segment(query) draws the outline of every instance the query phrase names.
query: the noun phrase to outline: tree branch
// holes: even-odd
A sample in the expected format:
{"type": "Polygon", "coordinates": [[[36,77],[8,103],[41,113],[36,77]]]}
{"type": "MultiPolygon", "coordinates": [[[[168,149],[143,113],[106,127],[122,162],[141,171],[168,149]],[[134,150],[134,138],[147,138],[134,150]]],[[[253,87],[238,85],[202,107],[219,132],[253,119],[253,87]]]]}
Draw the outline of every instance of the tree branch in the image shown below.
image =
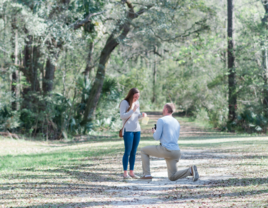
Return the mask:
{"type": "Polygon", "coordinates": [[[146,7],[142,8],[136,13],[137,17],[144,13],[154,6],[155,5],[147,5],[146,7]]]}
{"type": "Polygon", "coordinates": [[[104,23],[107,21],[114,20],[116,19],[110,18],[105,18],[107,19],[103,20],[103,24],[104,23]]]}
{"type": "Polygon", "coordinates": [[[142,8],[137,12],[135,14],[134,9],[134,8],[132,4],[128,1],[130,0],[122,0],[123,3],[126,3],[129,9],[129,18],[133,19],[136,18],[142,14],[147,11],[152,7],[155,5],[151,4],[153,5],[147,5],[142,8]]]}
{"type": "Polygon", "coordinates": [[[202,24],[202,23],[206,21],[204,18],[203,20],[201,20],[195,23],[192,27],[188,29],[182,34],[176,36],[172,38],[166,39],[164,39],[158,35],[151,29],[151,30],[157,38],[158,38],[162,41],[167,42],[178,39],[178,38],[182,38],[187,37],[191,35],[196,33],[196,34],[200,35],[199,34],[201,31],[209,29],[209,26],[204,24],[202,24]],[[193,31],[191,31],[194,27],[195,25],[199,25],[201,24],[201,27],[193,31]]]}
{"type": "Polygon", "coordinates": [[[155,50],[152,52],[162,58],[163,56],[156,51],[155,50]]]}
{"type": "Polygon", "coordinates": [[[105,12],[106,11],[102,11],[102,12],[93,13],[88,15],[84,20],[77,22],[72,25],[73,29],[75,30],[85,25],[86,23],[91,22],[91,19],[89,18],[93,18],[91,17],[99,15],[101,14],[105,12]]]}

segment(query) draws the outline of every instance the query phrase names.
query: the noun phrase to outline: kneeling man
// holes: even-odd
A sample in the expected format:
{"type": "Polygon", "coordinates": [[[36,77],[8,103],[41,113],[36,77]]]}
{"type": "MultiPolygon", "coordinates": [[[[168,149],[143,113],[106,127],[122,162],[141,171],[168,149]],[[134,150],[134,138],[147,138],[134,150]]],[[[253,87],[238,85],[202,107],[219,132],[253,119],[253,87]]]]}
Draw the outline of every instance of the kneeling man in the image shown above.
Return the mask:
{"type": "Polygon", "coordinates": [[[180,132],[180,124],[172,115],[175,110],[175,106],[171,103],[166,103],[163,109],[163,115],[165,116],[157,120],[157,126],[156,130],[152,129],[153,136],[155,140],[160,140],[160,145],[147,146],[141,149],[141,155],[143,172],[144,176],[140,179],[152,179],[150,171],[150,156],[152,156],[160,158],[164,158],[166,161],[168,172],[168,176],[169,180],[174,181],[178,179],[184,178],[188,176],[193,176],[193,181],[197,181],[199,179],[199,175],[197,169],[195,165],[183,170],[177,170],[177,164],[181,156],[181,153],[178,145],[178,141],[180,132]]]}

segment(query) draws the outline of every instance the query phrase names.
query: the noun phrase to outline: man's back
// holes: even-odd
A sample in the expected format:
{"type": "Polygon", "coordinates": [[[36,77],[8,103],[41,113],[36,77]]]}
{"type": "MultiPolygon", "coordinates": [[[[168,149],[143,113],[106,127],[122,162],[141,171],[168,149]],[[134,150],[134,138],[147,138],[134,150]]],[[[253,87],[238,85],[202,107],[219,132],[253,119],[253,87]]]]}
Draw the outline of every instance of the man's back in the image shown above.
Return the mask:
{"type": "Polygon", "coordinates": [[[180,125],[178,121],[174,118],[171,116],[165,116],[157,120],[157,127],[156,131],[153,136],[155,140],[160,140],[160,142],[162,145],[163,146],[170,150],[179,150],[178,142],[180,131],[180,125]]]}

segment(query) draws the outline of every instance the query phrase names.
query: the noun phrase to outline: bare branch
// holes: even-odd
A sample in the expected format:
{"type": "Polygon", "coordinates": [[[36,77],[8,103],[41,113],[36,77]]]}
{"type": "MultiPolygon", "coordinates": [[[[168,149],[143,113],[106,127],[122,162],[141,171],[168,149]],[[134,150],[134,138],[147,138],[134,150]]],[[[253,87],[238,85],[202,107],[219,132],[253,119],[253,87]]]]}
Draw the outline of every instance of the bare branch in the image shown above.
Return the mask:
{"type": "Polygon", "coordinates": [[[153,53],[157,55],[162,58],[163,56],[160,54],[155,50],[153,50],[153,53]]]}
{"type": "Polygon", "coordinates": [[[85,25],[86,23],[91,22],[91,18],[94,16],[96,16],[104,13],[106,11],[102,11],[102,12],[93,13],[88,15],[84,20],[77,22],[71,26],[75,29],[73,30],[75,30],[85,25]]]}
{"type": "Polygon", "coordinates": [[[105,18],[107,19],[103,20],[103,24],[104,23],[107,21],[116,20],[112,18],[105,18]]]}
{"type": "Polygon", "coordinates": [[[126,3],[129,9],[129,18],[133,19],[136,18],[142,14],[147,11],[152,7],[155,5],[147,5],[142,8],[137,12],[135,14],[134,9],[134,8],[132,4],[127,0],[122,0],[123,3],[126,3]]]}
{"type": "Polygon", "coordinates": [[[159,38],[162,41],[166,42],[173,41],[179,38],[184,38],[189,36],[193,34],[195,34],[199,35],[199,33],[205,30],[208,30],[209,28],[209,26],[204,24],[201,24],[201,27],[193,31],[190,31],[195,27],[193,26],[198,25],[203,22],[207,20],[202,20],[197,22],[192,26],[192,27],[188,29],[182,34],[176,36],[172,38],[164,39],[158,35],[151,29],[152,32],[154,33],[155,37],[159,38]]]}
{"type": "Polygon", "coordinates": [[[142,14],[144,13],[154,6],[155,5],[149,5],[145,6],[144,8],[142,8],[136,13],[137,17],[142,14]]]}

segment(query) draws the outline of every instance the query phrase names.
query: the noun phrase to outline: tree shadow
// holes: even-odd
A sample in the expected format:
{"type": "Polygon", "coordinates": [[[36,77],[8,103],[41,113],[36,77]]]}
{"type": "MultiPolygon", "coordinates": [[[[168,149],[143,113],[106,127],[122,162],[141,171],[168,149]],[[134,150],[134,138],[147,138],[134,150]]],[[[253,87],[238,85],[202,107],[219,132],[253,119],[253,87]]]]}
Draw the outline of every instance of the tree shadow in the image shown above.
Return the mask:
{"type": "MultiPolygon", "coordinates": [[[[239,190],[231,192],[225,192],[221,189],[215,192],[215,188],[232,187],[244,187],[252,185],[266,185],[268,182],[268,178],[241,178],[243,179],[238,179],[218,180],[212,181],[205,184],[196,184],[196,186],[188,186],[194,183],[183,179],[183,183],[177,184],[175,182],[173,188],[169,188],[163,193],[159,194],[154,204],[157,206],[159,201],[160,200],[166,204],[174,204],[174,200],[178,203],[192,200],[213,199],[227,199],[231,197],[254,196],[260,194],[268,194],[268,189],[262,190],[257,190],[253,192],[244,190],[239,190]],[[205,187],[212,189],[201,190],[205,187]]],[[[58,202],[52,203],[40,204],[33,206],[38,208],[45,207],[82,207],[115,205],[125,206],[130,205],[134,206],[145,205],[151,206],[152,201],[148,200],[148,202],[140,200],[139,196],[135,197],[135,193],[140,193],[140,191],[147,191],[147,189],[143,189],[140,187],[149,183],[147,181],[143,181],[138,185],[126,187],[110,187],[102,185],[96,185],[86,186],[83,184],[64,184],[64,187],[58,187],[56,190],[58,195],[77,195],[82,198],[91,195],[93,191],[99,194],[99,197],[103,196],[105,198],[98,202],[93,202],[88,199],[84,202],[76,202],[66,203],[68,202],[56,203],[58,202]],[[106,197],[107,192],[111,191],[119,193],[123,193],[127,190],[133,190],[133,196],[127,197],[124,201],[120,200],[108,200],[106,197]],[[65,191],[71,187],[69,186],[80,186],[74,190],[70,191],[65,191]]],[[[159,187],[159,183],[151,184],[148,188],[151,192],[157,191],[159,187]]],[[[192,201],[193,207],[201,201],[192,201]]],[[[62,186],[62,184],[54,183],[50,185],[57,186],[62,186]]],[[[14,198],[6,195],[4,197],[12,200],[14,198]]],[[[18,206],[23,208],[30,207],[28,206],[18,206]]],[[[120,197],[124,197],[124,193],[118,196],[120,197]]]]}
{"type": "MultiPolygon", "coordinates": [[[[125,189],[133,191],[134,194],[144,190],[139,185],[144,186],[149,184],[152,191],[156,193],[159,188],[159,184],[148,183],[148,181],[144,181],[138,185],[117,187],[117,185],[123,181],[119,174],[112,168],[108,170],[104,168],[98,167],[98,163],[90,164],[78,164],[82,162],[89,160],[96,162],[95,159],[100,160],[103,165],[107,164],[111,164],[111,155],[115,155],[119,152],[123,153],[123,147],[112,147],[114,148],[103,149],[75,150],[34,154],[30,155],[15,155],[17,156],[8,155],[2,157],[3,161],[9,162],[13,160],[16,161],[26,161],[31,158],[37,161],[32,167],[28,167],[33,161],[24,164],[20,167],[16,167],[15,170],[29,172],[29,174],[17,177],[15,173],[8,176],[12,179],[45,179],[43,180],[52,179],[56,182],[13,182],[0,184],[0,189],[6,191],[15,189],[19,189],[29,194],[40,193],[42,197],[51,197],[57,193],[60,197],[70,197],[73,195],[78,195],[82,198],[87,195],[98,194],[98,197],[104,197],[110,190],[118,193],[124,193],[125,189]],[[57,182],[59,180],[71,178],[79,179],[75,181],[94,182],[91,184],[76,183],[64,182],[57,182]],[[110,186],[103,183],[98,185],[97,182],[114,182],[115,186],[110,186]],[[59,161],[68,159],[67,164],[63,163],[59,165],[59,161]],[[46,168],[46,166],[53,166],[54,164],[55,168],[46,168]],[[90,172],[92,167],[97,173],[90,172]],[[56,175],[51,175],[48,173],[56,173],[56,175]],[[50,188],[51,192],[46,191],[50,188]]],[[[192,147],[206,147],[206,150],[199,150],[195,152],[191,150],[182,150],[182,159],[186,160],[203,159],[211,159],[242,158],[254,158],[259,159],[268,157],[252,155],[243,156],[237,155],[223,155],[218,152],[208,150],[207,143],[203,146],[198,143],[192,147]]],[[[215,180],[202,183],[196,183],[194,187],[196,189],[219,187],[229,187],[234,186],[245,187],[254,184],[267,185],[267,179],[263,178],[245,178],[241,179],[215,180]]],[[[191,195],[186,198],[180,197],[179,193],[159,195],[157,199],[161,199],[168,204],[175,200],[180,200],[201,199],[223,197],[223,194],[212,194],[211,191],[201,191],[196,195],[191,195]]],[[[102,202],[93,202],[89,201],[81,203],[58,203],[38,204],[33,207],[78,207],[104,205],[111,204],[110,200],[105,200],[102,202]]],[[[186,180],[182,180],[180,184],[171,182],[168,184],[180,185],[179,189],[189,189],[193,182],[186,180]]],[[[122,203],[126,205],[130,203],[134,205],[143,205],[144,201],[140,202],[139,198],[134,198],[122,203]]],[[[6,193],[0,197],[11,200],[24,199],[24,196],[15,196],[6,193]]],[[[226,142],[230,146],[243,144],[244,145],[253,144],[255,141],[241,141],[237,142],[226,142]]],[[[249,195],[243,191],[228,193],[225,194],[226,197],[232,196],[249,195]]],[[[115,199],[112,204],[115,205],[123,202],[115,199]]],[[[167,181],[166,178],[160,177],[159,180],[167,181]]],[[[260,141],[261,144],[267,144],[267,141],[260,141]]],[[[224,142],[218,142],[214,145],[219,145],[224,142]]],[[[190,140],[186,145],[191,146],[190,140]]],[[[152,158],[152,161],[160,159],[152,158]]],[[[118,197],[125,197],[122,194],[118,197]]],[[[206,140],[215,139],[216,138],[210,138],[206,140]]],[[[136,155],[140,155],[140,150],[136,155]]],[[[136,161],[141,161],[139,157],[136,161]]],[[[263,190],[265,194],[268,190],[263,190]]]]}

